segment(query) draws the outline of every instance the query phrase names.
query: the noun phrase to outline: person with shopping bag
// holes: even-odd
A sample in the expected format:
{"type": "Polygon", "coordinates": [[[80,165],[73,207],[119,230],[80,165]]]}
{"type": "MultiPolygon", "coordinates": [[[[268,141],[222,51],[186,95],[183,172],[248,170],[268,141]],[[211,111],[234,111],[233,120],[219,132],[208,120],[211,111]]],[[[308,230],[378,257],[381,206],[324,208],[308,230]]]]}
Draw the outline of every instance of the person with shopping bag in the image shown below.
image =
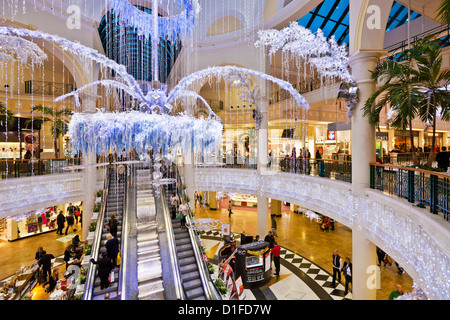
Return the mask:
{"type": "Polygon", "coordinates": [[[113,268],[113,266],[110,258],[107,257],[106,252],[102,252],[101,255],[101,259],[97,261],[95,261],[92,257],[89,261],[93,263],[98,265],[98,276],[100,279],[100,289],[102,290],[108,288],[111,279],[111,275],[113,268]]]}

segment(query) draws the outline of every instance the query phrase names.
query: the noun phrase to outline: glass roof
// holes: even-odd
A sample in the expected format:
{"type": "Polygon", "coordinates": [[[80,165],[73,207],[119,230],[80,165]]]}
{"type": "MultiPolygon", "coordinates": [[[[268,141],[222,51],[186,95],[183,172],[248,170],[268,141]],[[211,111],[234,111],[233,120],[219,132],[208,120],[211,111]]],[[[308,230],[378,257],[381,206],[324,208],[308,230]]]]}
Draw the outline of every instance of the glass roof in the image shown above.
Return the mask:
{"type": "MultiPolygon", "coordinates": [[[[349,44],[349,0],[325,0],[298,21],[299,24],[315,33],[319,28],[323,31],[325,36],[328,38],[333,35],[339,44],[349,44]]],[[[394,1],[389,17],[386,31],[389,31],[406,23],[408,18],[408,9],[404,6],[394,1]]],[[[417,13],[411,10],[411,21],[421,16],[417,13]]]]}

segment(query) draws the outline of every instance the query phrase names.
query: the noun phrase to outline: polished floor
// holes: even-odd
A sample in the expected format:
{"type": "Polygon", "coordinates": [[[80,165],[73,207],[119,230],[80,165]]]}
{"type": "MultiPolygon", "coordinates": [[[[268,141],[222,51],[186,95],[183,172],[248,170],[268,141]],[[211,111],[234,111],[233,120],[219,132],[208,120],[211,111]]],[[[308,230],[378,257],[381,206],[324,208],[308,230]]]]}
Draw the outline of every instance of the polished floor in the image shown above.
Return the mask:
{"type": "MultiPolygon", "coordinates": [[[[282,216],[276,218],[278,236],[276,239],[279,245],[284,249],[292,252],[297,256],[310,262],[326,273],[332,274],[332,252],[337,249],[342,258],[348,257],[352,258],[352,231],[348,227],[336,222],[334,231],[329,231],[325,232],[321,231],[315,221],[310,219],[302,214],[291,212],[288,207],[283,207],[282,216]]],[[[257,231],[257,214],[255,209],[236,207],[232,208],[234,213],[228,218],[227,203],[223,202],[220,210],[209,210],[204,207],[195,209],[195,218],[210,218],[217,219],[225,223],[230,223],[231,233],[238,234],[245,231],[247,235],[255,236],[257,231]]],[[[408,274],[404,273],[400,276],[393,260],[391,265],[381,266],[381,287],[377,292],[377,300],[387,300],[391,291],[395,290],[396,284],[401,284],[405,292],[411,292],[413,283],[411,278],[408,274]]],[[[213,258],[216,247],[209,247],[209,257],[213,258]]],[[[278,281],[286,282],[283,277],[278,278],[273,278],[271,286],[278,281]]],[[[289,264],[294,258],[290,256],[285,263],[289,264]]],[[[317,280],[318,283],[323,286],[322,280],[317,280]]],[[[209,241],[212,237],[208,236],[205,239],[209,241]]],[[[264,239],[265,235],[260,235],[260,239],[264,239]]],[[[325,290],[329,293],[331,290],[325,290]]],[[[281,273],[287,274],[286,271],[281,273]]],[[[343,278],[341,283],[344,284],[343,278]]],[[[211,242],[207,244],[211,246],[211,242]]],[[[286,292],[282,290],[279,292],[286,292]]]]}
{"type": "MultiPolygon", "coordinates": [[[[257,291],[247,292],[247,299],[268,299],[272,298],[283,299],[351,299],[351,293],[345,298],[342,293],[343,282],[333,294],[333,288],[327,287],[327,280],[332,271],[331,255],[336,248],[342,257],[351,257],[352,249],[352,230],[337,222],[334,231],[322,232],[314,221],[301,214],[291,212],[288,207],[283,207],[282,216],[277,218],[277,241],[283,249],[282,256],[282,269],[279,277],[275,277],[264,287],[257,291]],[[302,274],[310,274],[312,278],[323,290],[302,280],[302,274]]],[[[53,232],[45,233],[11,242],[0,240],[0,280],[6,279],[15,273],[19,267],[32,265],[37,247],[41,246],[56,257],[63,255],[65,247],[70,244],[72,236],[76,234],[81,235],[81,224],[77,224],[76,233],[69,229],[69,236],[61,236],[53,232]]],[[[196,218],[213,218],[230,224],[232,233],[239,234],[244,231],[248,235],[256,235],[257,229],[257,216],[256,209],[234,207],[233,214],[229,219],[227,209],[213,210],[197,207],[195,210],[196,218]]],[[[396,284],[401,284],[406,292],[412,291],[412,280],[406,273],[399,275],[394,264],[381,267],[381,289],[377,290],[377,300],[386,300],[396,284]]],[[[220,234],[206,236],[203,244],[207,247],[209,256],[213,257],[221,245],[220,234]]],[[[44,300],[48,298],[41,288],[37,286],[34,300],[44,300]]],[[[221,208],[226,208],[224,203],[221,208]]],[[[262,239],[266,235],[260,235],[262,239]]]]}

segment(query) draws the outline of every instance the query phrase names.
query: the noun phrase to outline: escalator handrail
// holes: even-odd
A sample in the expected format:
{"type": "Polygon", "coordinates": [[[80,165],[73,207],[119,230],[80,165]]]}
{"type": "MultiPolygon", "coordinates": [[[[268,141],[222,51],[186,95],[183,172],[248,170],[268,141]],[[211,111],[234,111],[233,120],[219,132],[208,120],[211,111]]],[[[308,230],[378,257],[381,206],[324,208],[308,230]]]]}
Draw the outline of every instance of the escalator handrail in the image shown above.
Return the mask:
{"type": "MultiPolygon", "coordinates": [[[[94,236],[94,241],[91,248],[91,257],[93,258],[98,257],[101,241],[104,218],[105,214],[109,188],[109,181],[110,169],[111,168],[107,167],[106,174],[102,196],[101,208],[98,215],[96,228],[94,236]]],[[[89,265],[87,274],[86,278],[85,289],[83,297],[83,300],[92,300],[93,285],[94,286],[96,270],[96,265],[89,261],[89,265]]]]}
{"type": "Polygon", "coordinates": [[[128,208],[129,198],[128,193],[130,189],[129,186],[128,171],[130,167],[125,164],[124,183],[124,197],[123,204],[122,225],[122,229],[120,249],[121,261],[119,268],[119,276],[118,289],[118,293],[121,292],[121,299],[126,296],[123,290],[127,287],[122,285],[126,282],[126,269],[127,271],[126,265],[127,257],[126,250],[128,243],[128,230],[127,226],[128,208]]]}
{"type": "Polygon", "coordinates": [[[176,250],[175,239],[171,220],[166,198],[165,190],[165,186],[158,186],[160,194],[160,198],[162,203],[163,213],[167,235],[168,244],[169,250],[169,255],[174,275],[174,284],[176,299],[179,300],[185,300],[186,296],[182,285],[181,274],[176,250]]]}
{"type": "MultiPolygon", "coordinates": [[[[197,264],[201,270],[198,271],[201,277],[203,289],[208,300],[222,300],[222,297],[215,286],[209,272],[206,261],[203,257],[203,252],[201,244],[201,240],[199,234],[195,231],[187,227],[193,247],[194,254],[197,264]]],[[[188,212],[192,212],[189,202],[187,200],[187,196],[184,190],[180,175],[178,169],[174,163],[174,171],[176,175],[177,179],[177,187],[179,196],[183,198],[188,207],[188,212]]],[[[191,221],[191,217],[189,213],[186,217],[186,224],[189,224],[191,221]]]]}

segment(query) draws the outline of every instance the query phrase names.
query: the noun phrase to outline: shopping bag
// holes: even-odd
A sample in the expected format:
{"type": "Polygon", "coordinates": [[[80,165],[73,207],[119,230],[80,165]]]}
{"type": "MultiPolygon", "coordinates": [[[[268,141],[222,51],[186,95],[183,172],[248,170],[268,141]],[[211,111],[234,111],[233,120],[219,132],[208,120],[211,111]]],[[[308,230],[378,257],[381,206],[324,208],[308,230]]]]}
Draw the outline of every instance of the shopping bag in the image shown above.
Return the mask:
{"type": "Polygon", "coordinates": [[[121,264],[121,259],[120,250],[117,256],[117,259],[116,260],[118,261],[116,262],[118,266],[121,264]]]}
{"type": "Polygon", "coordinates": [[[114,271],[112,270],[110,274],[109,282],[112,283],[114,282],[114,271]]]}

